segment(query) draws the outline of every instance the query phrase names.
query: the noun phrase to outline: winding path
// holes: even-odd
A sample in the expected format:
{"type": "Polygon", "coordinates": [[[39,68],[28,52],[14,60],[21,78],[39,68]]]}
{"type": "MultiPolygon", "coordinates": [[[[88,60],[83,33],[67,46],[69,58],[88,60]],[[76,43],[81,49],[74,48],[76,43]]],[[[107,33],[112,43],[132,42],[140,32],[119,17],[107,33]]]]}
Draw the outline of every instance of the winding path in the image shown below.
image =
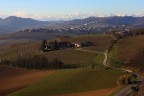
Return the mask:
{"type": "MultiPolygon", "coordinates": [[[[114,95],[115,96],[126,96],[132,92],[132,91],[131,87],[135,87],[139,84],[133,84],[129,85],[114,95]]],[[[113,69],[121,70],[125,72],[131,73],[132,75],[133,71],[132,70],[120,68],[117,68],[107,65],[108,54],[108,50],[106,50],[105,54],[104,52],[105,58],[103,62],[103,65],[107,67],[109,67],[113,69]]],[[[138,74],[136,74],[137,76],[138,81],[144,81],[144,77],[138,74]]]]}
{"type": "MultiPolygon", "coordinates": [[[[89,50],[85,50],[81,48],[77,49],[76,50],[87,52],[95,53],[104,54],[105,57],[103,61],[103,65],[110,68],[118,70],[121,70],[128,73],[132,73],[134,71],[126,69],[122,68],[116,68],[109,65],[107,65],[108,55],[108,50],[107,50],[103,53],[104,52],[93,51],[89,50]]],[[[131,86],[132,87],[133,86],[137,86],[137,84],[132,84],[130,85],[129,85],[114,95],[115,96],[125,96],[132,92],[131,86]]],[[[140,81],[144,81],[143,80],[140,75],[137,75],[140,81]]]]}
{"type": "Polygon", "coordinates": [[[130,73],[134,72],[131,70],[120,68],[116,68],[109,65],[107,65],[108,55],[108,50],[106,50],[105,54],[104,52],[105,57],[103,63],[104,66],[109,67],[113,69],[121,70],[129,73],[130,73]]]}
{"type": "Polygon", "coordinates": [[[93,53],[104,54],[105,57],[103,61],[103,65],[107,67],[109,67],[113,69],[121,70],[129,73],[130,73],[134,72],[131,70],[120,68],[116,68],[109,65],[107,65],[108,55],[108,50],[104,51],[106,52],[101,52],[89,50],[81,49],[83,48],[77,48],[79,49],[74,49],[77,50],[87,52],[93,53]]]}
{"type": "MultiPolygon", "coordinates": [[[[129,85],[114,95],[115,96],[125,96],[132,92],[132,91],[131,87],[134,86],[133,84],[131,85],[129,85]]],[[[121,70],[129,73],[132,73],[132,70],[125,69],[112,67],[112,66],[107,65],[108,55],[108,50],[106,50],[105,54],[104,52],[105,58],[103,62],[103,65],[107,67],[109,67],[113,69],[121,70]]]]}

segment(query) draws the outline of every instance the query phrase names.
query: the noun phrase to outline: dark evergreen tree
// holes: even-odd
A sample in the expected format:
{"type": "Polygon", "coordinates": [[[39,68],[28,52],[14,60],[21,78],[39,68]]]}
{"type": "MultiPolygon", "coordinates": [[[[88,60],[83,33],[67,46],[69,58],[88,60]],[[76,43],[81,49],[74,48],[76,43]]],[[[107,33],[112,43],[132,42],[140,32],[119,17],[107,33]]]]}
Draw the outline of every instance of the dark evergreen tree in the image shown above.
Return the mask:
{"type": "Polygon", "coordinates": [[[41,44],[41,49],[44,53],[46,47],[47,41],[45,40],[43,40],[41,44]]]}

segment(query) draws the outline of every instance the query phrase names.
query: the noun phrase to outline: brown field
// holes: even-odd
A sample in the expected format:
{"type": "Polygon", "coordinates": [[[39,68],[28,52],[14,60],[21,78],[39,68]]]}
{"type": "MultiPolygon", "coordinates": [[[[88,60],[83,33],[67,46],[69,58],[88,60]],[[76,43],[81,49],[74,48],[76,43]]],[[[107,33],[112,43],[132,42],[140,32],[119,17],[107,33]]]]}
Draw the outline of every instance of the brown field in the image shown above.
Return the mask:
{"type": "Polygon", "coordinates": [[[129,60],[135,56],[140,50],[144,49],[144,36],[142,35],[138,36],[135,36],[129,37],[125,39],[124,39],[121,41],[119,43],[117,49],[118,47],[118,58],[123,61],[125,62],[129,62],[129,60]]]}
{"type": "Polygon", "coordinates": [[[7,95],[7,94],[15,91],[25,87],[27,86],[35,83],[42,79],[43,77],[48,75],[49,74],[53,72],[51,71],[38,71],[34,70],[32,71],[16,68],[8,67],[4,66],[0,66],[0,96],[4,96],[7,95]]]}
{"type": "Polygon", "coordinates": [[[125,38],[121,40],[114,46],[112,51],[111,51],[109,55],[109,59],[108,63],[111,64],[113,64],[115,66],[125,67],[130,68],[130,69],[138,72],[142,72],[142,71],[144,67],[144,41],[143,43],[144,39],[144,35],[140,35],[136,36],[130,36],[125,38]]]}
{"type": "Polygon", "coordinates": [[[114,92],[115,92],[116,88],[110,88],[108,89],[103,89],[91,91],[82,92],[76,93],[67,94],[55,95],[51,95],[54,96],[108,96],[114,92]]]}

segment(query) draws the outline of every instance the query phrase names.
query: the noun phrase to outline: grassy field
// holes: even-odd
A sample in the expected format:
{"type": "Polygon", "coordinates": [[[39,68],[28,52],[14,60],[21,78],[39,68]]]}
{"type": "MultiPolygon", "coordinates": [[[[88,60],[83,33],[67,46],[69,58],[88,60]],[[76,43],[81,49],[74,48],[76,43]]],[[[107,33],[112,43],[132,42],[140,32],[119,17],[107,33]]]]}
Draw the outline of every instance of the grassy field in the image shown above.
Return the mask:
{"type": "MultiPolygon", "coordinates": [[[[82,50],[68,49],[52,51],[44,53],[43,54],[43,55],[47,57],[49,61],[52,61],[56,57],[62,61],[66,65],[75,65],[84,67],[86,68],[76,69],[72,69],[58,70],[48,75],[40,81],[32,85],[22,87],[25,89],[23,89],[15,92],[11,94],[8,95],[11,96],[45,96],[61,94],[70,93],[90,91],[94,90],[109,89],[114,88],[117,86],[116,81],[117,79],[123,72],[115,70],[110,69],[108,70],[103,69],[105,68],[100,68],[98,67],[103,67],[102,63],[104,58],[104,55],[100,53],[96,53],[96,51],[100,51],[103,52],[106,50],[110,43],[112,39],[109,35],[86,35],[84,36],[79,36],[64,38],[59,38],[60,41],[67,41],[75,43],[79,43],[87,41],[90,42],[94,42],[95,46],[86,47],[82,48],[82,50]],[[96,69],[92,70],[92,65],[95,64],[95,68],[96,69]],[[81,51],[83,50],[89,50],[91,51],[81,51]]],[[[17,54],[23,54],[21,55],[26,56],[32,53],[32,54],[34,53],[30,51],[37,50],[40,46],[40,41],[38,42],[29,43],[23,44],[13,45],[4,47],[0,47],[0,52],[1,50],[0,56],[2,59],[6,59],[11,60],[17,59],[17,54]]],[[[14,82],[14,80],[20,84],[22,78],[23,79],[25,80],[25,77],[29,78],[32,76],[33,78],[33,72],[32,75],[30,75],[26,74],[26,76],[18,77],[20,76],[10,79],[6,79],[8,80],[7,82],[11,81],[14,82]]],[[[40,73],[38,73],[41,79],[41,73],[39,74],[40,73]]],[[[32,81],[27,79],[27,82],[32,81]]],[[[38,54],[42,54],[42,53],[39,52],[38,54]]],[[[46,76],[47,73],[44,72],[46,76]]]]}
{"type": "Polygon", "coordinates": [[[54,71],[47,71],[49,70],[45,71],[47,70],[44,71],[40,70],[42,71],[36,70],[29,70],[18,68],[9,67],[5,66],[0,66],[0,87],[1,85],[0,90],[0,96],[6,96],[8,94],[21,89],[25,87],[29,86],[37,82],[46,76],[47,76],[51,73],[54,71]]]}
{"type": "MultiPolygon", "coordinates": [[[[54,59],[56,57],[63,61],[66,64],[71,64],[69,65],[73,64],[82,66],[81,65],[81,63],[84,67],[86,65],[91,66],[93,63],[101,66],[102,62],[104,58],[104,55],[100,54],[93,53],[80,51],[79,50],[67,49],[65,50],[54,51],[46,53],[45,52],[45,57],[46,55],[49,59],[50,60],[54,59]]],[[[109,35],[82,35],[84,36],[79,36],[64,38],[60,38],[57,40],[62,41],[67,41],[72,42],[79,43],[87,41],[95,43],[94,44],[94,46],[87,47],[83,47],[82,49],[87,50],[97,51],[101,51],[104,52],[106,50],[110,43],[112,39],[109,35]]]]}
{"type": "Polygon", "coordinates": [[[60,70],[52,74],[45,78],[41,81],[36,84],[33,85],[23,89],[23,90],[18,91],[7,96],[46,96],[54,94],[72,93],[77,92],[93,90],[103,89],[116,87],[116,80],[122,73],[122,72],[114,70],[88,70],[75,69],[71,70],[60,70]]]}
{"type": "MultiPolygon", "coordinates": [[[[96,63],[95,60],[95,58],[99,59],[101,58],[96,56],[100,55],[95,53],[84,52],[76,50],[71,49],[67,49],[65,50],[61,50],[48,52],[44,54],[48,59],[50,61],[57,57],[59,59],[65,63],[66,64],[73,65],[77,65],[79,66],[84,65],[82,66],[90,65],[94,63],[96,63]]],[[[0,58],[3,60],[13,60],[17,59],[17,55],[20,54],[22,54],[25,58],[25,56],[29,56],[29,53],[31,53],[32,49],[37,50],[39,49],[41,41],[33,42],[21,44],[17,44],[4,47],[0,47],[0,58]],[[17,51],[20,50],[19,52],[17,51]]],[[[60,38],[61,41],[67,41],[74,42],[78,43],[87,41],[94,42],[95,45],[93,46],[81,48],[87,50],[99,51],[103,51],[108,47],[111,40],[111,37],[108,35],[80,35],[82,36],[78,36],[66,38],[60,38]]],[[[99,62],[97,59],[96,62],[97,60],[99,64],[99,62]]]]}
{"type": "Polygon", "coordinates": [[[85,52],[77,50],[69,49],[64,49],[66,50],[61,50],[48,52],[44,54],[49,60],[50,61],[57,57],[59,59],[65,63],[63,64],[72,65],[70,64],[75,65],[80,65],[81,67],[81,63],[83,65],[89,65],[95,62],[96,61],[94,61],[96,56],[98,56],[98,54],[94,53],[85,52]]]}
{"type": "Polygon", "coordinates": [[[103,65],[104,55],[102,54],[98,54],[95,58],[95,60],[94,58],[95,66],[103,67],[102,63],[103,65]]]}
{"type": "MultiPolygon", "coordinates": [[[[77,50],[71,49],[63,49],[65,50],[60,50],[48,52],[43,54],[43,55],[47,57],[49,61],[51,61],[56,58],[57,58],[62,61],[65,65],[79,66],[83,65],[81,66],[88,66],[94,63],[96,63],[95,61],[95,57],[96,59],[97,58],[96,60],[96,61],[100,62],[99,61],[98,59],[102,59],[101,60],[103,59],[99,57],[98,58],[97,57],[98,56],[100,55],[96,53],[85,52],[77,50]]],[[[13,60],[17,59],[17,49],[15,48],[11,48],[9,49],[8,47],[8,49],[1,52],[0,55],[1,59],[4,60],[13,60]]],[[[23,51],[26,53],[23,53],[23,56],[28,56],[26,55],[30,53],[28,52],[27,54],[27,51],[23,51]]]]}
{"type": "Polygon", "coordinates": [[[115,67],[121,67],[117,64],[118,60],[118,53],[117,55],[118,51],[118,44],[115,44],[115,45],[108,55],[108,59],[107,64],[115,67]]]}
{"type": "Polygon", "coordinates": [[[37,51],[40,45],[41,44],[37,41],[33,42],[25,43],[17,43],[10,45],[8,45],[0,46],[0,59],[5,60],[16,60],[17,59],[17,55],[19,54],[24,55],[29,55],[26,53],[29,53],[34,50],[36,51],[36,49],[37,51]]]}
{"type": "Polygon", "coordinates": [[[1,59],[15,59],[16,55],[16,53],[17,49],[14,47],[1,47],[0,50],[0,55],[1,59]]]}

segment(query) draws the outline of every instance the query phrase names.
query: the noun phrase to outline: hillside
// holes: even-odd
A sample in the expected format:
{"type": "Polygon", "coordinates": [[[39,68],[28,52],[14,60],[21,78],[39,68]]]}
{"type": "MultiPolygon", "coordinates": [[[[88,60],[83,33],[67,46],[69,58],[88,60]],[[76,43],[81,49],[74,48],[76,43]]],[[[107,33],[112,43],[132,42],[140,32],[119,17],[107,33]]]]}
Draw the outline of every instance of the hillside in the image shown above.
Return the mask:
{"type": "Polygon", "coordinates": [[[127,66],[133,67],[134,69],[143,70],[144,56],[143,51],[144,53],[144,45],[143,40],[144,42],[144,36],[142,35],[138,35],[140,36],[131,36],[123,39],[119,41],[110,54],[110,57],[111,55],[113,59],[110,60],[115,60],[112,62],[116,62],[123,65],[124,63],[127,66]]]}
{"type": "Polygon", "coordinates": [[[114,16],[110,17],[90,17],[83,19],[76,19],[68,21],[62,22],[61,24],[63,25],[64,23],[65,26],[70,25],[80,25],[78,26],[82,25],[87,24],[87,26],[92,25],[90,26],[94,25],[99,26],[104,26],[119,25],[134,26],[138,26],[136,27],[140,26],[142,27],[143,25],[142,24],[144,23],[143,21],[144,17],[137,17],[127,16],[121,17],[117,16],[114,16]]]}
{"type": "Polygon", "coordinates": [[[0,66],[0,86],[1,84],[0,91],[0,96],[5,96],[10,93],[23,88],[30,85],[35,83],[37,82],[52,72],[48,71],[37,71],[31,70],[31,71],[29,70],[17,68],[2,66],[0,66]]]}
{"type": "MultiPolygon", "coordinates": [[[[80,50],[70,49],[64,49],[66,50],[62,50],[47,52],[43,54],[43,55],[47,57],[49,61],[51,61],[55,58],[57,57],[59,59],[65,63],[63,64],[74,65],[72,64],[79,66],[81,66],[80,65],[82,61],[84,65],[91,65],[92,63],[96,63],[94,62],[95,58],[99,56],[99,54],[90,52],[85,52],[80,50]]],[[[68,41],[74,43],[89,42],[93,42],[95,46],[83,47],[82,50],[99,51],[104,52],[108,47],[111,42],[112,38],[108,35],[85,35],[83,36],[77,36],[66,38],[58,38],[58,40],[63,41],[68,41]]],[[[5,47],[1,47],[0,49],[1,53],[0,52],[1,59],[6,60],[4,59],[12,61],[17,59],[17,51],[19,48],[22,52],[24,57],[25,56],[28,56],[25,54],[31,54],[32,49],[36,50],[37,51],[40,47],[40,45],[41,41],[30,41],[32,42],[22,43],[17,43],[13,45],[13,44],[5,47]],[[28,48],[27,49],[27,50],[24,49],[28,48]]],[[[102,58],[104,57],[102,56],[101,56],[102,58]]],[[[49,40],[52,41],[54,40],[49,40]]]]}
{"type": "Polygon", "coordinates": [[[33,85],[23,89],[23,90],[18,91],[7,96],[29,96],[27,95],[34,96],[47,96],[52,95],[52,94],[57,96],[58,94],[71,93],[84,91],[95,90],[102,89],[113,88],[117,86],[116,83],[114,83],[118,77],[122,74],[122,72],[113,70],[107,70],[109,71],[103,70],[83,70],[77,69],[79,70],[60,70],[54,73],[49,76],[48,76],[41,81],[36,84],[33,85]],[[111,78],[112,79],[107,79],[107,78],[111,78]]]}
{"type": "Polygon", "coordinates": [[[144,50],[144,42],[143,42],[144,40],[144,36],[138,36],[134,37],[128,38],[124,40],[121,42],[120,43],[118,46],[119,46],[118,57],[119,59],[127,63],[131,66],[133,66],[139,68],[144,68],[141,66],[144,66],[143,64],[144,62],[144,52],[143,54],[144,50]]]}
{"type": "MultiPolygon", "coordinates": [[[[62,41],[67,41],[77,43],[86,42],[93,42],[94,46],[85,47],[81,48],[76,48],[72,49],[70,48],[61,50],[57,50],[43,53],[40,53],[38,50],[40,46],[41,41],[24,43],[17,43],[13,45],[9,45],[1,47],[0,48],[1,53],[0,54],[1,59],[4,60],[14,61],[18,59],[18,54],[20,54],[25,58],[37,54],[45,56],[48,60],[50,62],[57,58],[63,62],[64,64],[64,68],[66,69],[57,70],[53,72],[49,75],[47,75],[47,71],[43,73],[41,74],[44,74],[40,76],[47,76],[45,78],[41,77],[36,77],[34,76],[39,76],[32,72],[24,75],[22,74],[14,76],[14,78],[5,78],[9,81],[7,81],[10,86],[9,87],[4,84],[5,88],[7,89],[16,88],[16,89],[11,91],[4,93],[0,93],[3,94],[12,93],[8,95],[11,96],[20,96],[18,95],[26,96],[30,96],[28,95],[35,96],[44,96],[51,95],[68,94],[80,92],[91,91],[95,91],[94,94],[99,94],[108,91],[107,94],[113,93],[117,89],[117,85],[116,81],[119,76],[123,74],[123,72],[121,71],[109,69],[105,68],[102,64],[104,57],[103,53],[108,47],[111,42],[112,38],[108,35],[81,35],[79,36],[67,37],[63,37],[57,38],[57,40],[62,41]],[[37,78],[37,80],[43,79],[41,81],[34,83],[36,84],[29,83],[28,82],[28,86],[24,86],[23,83],[20,83],[22,78],[23,79],[30,82],[32,80],[28,80],[31,76],[33,81],[33,77],[37,78]],[[19,91],[14,85],[16,85],[15,82],[17,82],[21,89],[19,91]],[[16,81],[11,83],[10,81],[14,81],[12,80],[16,81]],[[92,69],[92,68],[94,64],[94,69],[92,69]],[[106,78],[111,78],[109,79],[106,78]],[[15,91],[14,93],[12,92],[15,91]]],[[[9,71],[5,73],[9,75],[9,71]]],[[[47,41],[54,41],[54,39],[50,40],[47,41]]],[[[88,94],[86,93],[88,92],[84,93],[82,94],[88,94]]],[[[43,72],[42,69],[40,70],[43,72]]]]}
{"type": "Polygon", "coordinates": [[[48,22],[44,22],[36,20],[29,18],[24,18],[12,16],[8,17],[4,19],[1,19],[0,22],[0,31],[1,29],[0,33],[3,33],[14,32],[18,31],[18,29],[30,28],[40,26],[45,26],[43,25],[48,24],[48,22]]]}

